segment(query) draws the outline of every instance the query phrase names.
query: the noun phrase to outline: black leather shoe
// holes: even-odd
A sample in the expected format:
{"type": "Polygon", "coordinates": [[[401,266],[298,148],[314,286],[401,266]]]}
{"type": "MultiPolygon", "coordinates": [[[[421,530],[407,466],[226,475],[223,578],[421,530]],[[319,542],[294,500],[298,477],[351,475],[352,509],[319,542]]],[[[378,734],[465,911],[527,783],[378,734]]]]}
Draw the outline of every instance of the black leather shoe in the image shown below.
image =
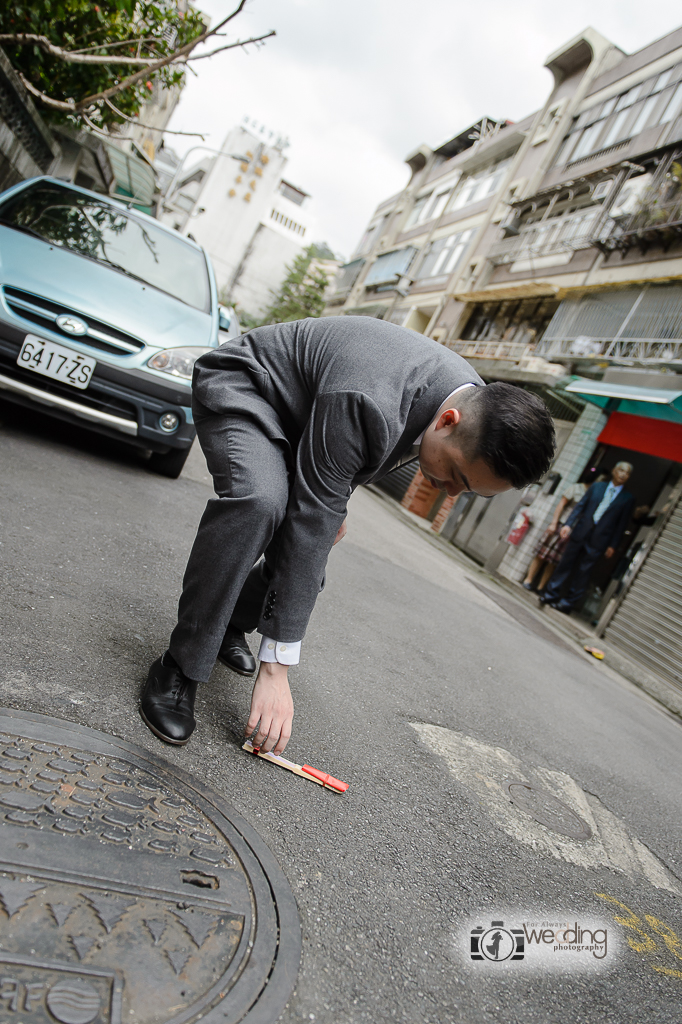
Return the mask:
{"type": "Polygon", "coordinates": [[[539,598],[539,602],[540,606],[556,607],[557,599],[553,599],[543,593],[539,598]]]}
{"type": "Polygon", "coordinates": [[[247,643],[244,633],[229,625],[218,655],[218,659],[234,672],[244,675],[252,675],[256,669],[256,661],[247,643]]]}
{"type": "Polygon", "coordinates": [[[197,682],[186,678],[168,652],[162,658],[153,663],[141,695],[140,714],[145,723],[155,735],[165,742],[175,745],[183,745],[187,743],[195,727],[194,706],[197,682]]]}

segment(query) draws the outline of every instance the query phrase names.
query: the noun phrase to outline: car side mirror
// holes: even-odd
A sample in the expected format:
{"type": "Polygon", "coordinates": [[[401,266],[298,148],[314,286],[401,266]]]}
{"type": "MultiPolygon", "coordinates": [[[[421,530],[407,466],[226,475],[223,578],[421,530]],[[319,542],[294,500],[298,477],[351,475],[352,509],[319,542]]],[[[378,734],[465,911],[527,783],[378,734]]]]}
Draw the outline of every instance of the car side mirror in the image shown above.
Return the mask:
{"type": "Polygon", "coordinates": [[[222,306],[219,306],[219,330],[229,331],[232,320],[232,313],[226,308],[222,306]]]}

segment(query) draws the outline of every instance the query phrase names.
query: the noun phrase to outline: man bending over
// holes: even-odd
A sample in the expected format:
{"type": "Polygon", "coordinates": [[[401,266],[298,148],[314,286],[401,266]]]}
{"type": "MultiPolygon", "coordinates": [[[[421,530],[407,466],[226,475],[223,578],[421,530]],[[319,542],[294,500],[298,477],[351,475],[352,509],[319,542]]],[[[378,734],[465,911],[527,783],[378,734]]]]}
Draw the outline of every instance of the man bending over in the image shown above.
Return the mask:
{"type": "Polygon", "coordinates": [[[299,662],[301,642],[324,578],[329,551],[344,534],[347,502],[357,485],[376,481],[401,463],[417,456],[426,479],[452,496],[468,491],[487,497],[534,482],[548,470],[554,453],[554,429],[545,404],[536,396],[503,382],[486,385],[463,358],[432,340],[395,325],[370,318],[347,316],[296,321],[258,328],[202,356],[194,366],[193,413],[217,497],[208,500],[186,568],[176,624],[167,652],[153,664],[142,694],[141,715],[151,730],[166,743],[185,744],[195,727],[194,704],[197,685],[207,681],[217,658],[246,675],[256,670],[244,633],[257,629],[262,636],[258,669],[246,731],[264,751],[283,752],[290,736],[294,709],[287,678],[288,667],[299,662]]]}

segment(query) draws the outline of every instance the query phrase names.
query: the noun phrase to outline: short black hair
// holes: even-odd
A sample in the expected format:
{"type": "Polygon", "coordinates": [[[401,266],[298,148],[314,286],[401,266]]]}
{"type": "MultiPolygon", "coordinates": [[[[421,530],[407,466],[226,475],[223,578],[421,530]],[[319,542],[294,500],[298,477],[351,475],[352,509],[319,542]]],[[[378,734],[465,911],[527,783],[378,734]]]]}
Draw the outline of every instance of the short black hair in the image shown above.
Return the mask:
{"type": "Polygon", "coordinates": [[[494,382],[488,385],[468,388],[458,395],[456,404],[464,414],[457,429],[452,434],[452,440],[472,462],[480,457],[499,479],[508,480],[514,488],[522,488],[539,480],[550,468],[556,449],[554,425],[546,405],[538,396],[517,386],[504,382],[494,382]]]}

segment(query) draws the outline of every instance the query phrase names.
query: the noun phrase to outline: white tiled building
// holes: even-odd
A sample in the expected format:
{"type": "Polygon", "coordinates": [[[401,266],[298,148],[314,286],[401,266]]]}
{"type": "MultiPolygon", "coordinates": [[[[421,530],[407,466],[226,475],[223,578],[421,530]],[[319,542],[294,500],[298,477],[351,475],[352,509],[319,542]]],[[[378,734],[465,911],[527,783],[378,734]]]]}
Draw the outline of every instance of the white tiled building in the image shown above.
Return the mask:
{"type": "Polygon", "coordinates": [[[215,272],[222,301],[239,307],[253,316],[262,314],[271,301],[271,291],[278,288],[285,275],[285,267],[314,240],[307,193],[285,178],[287,140],[265,129],[246,123],[229,131],[219,153],[209,153],[177,174],[166,198],[162,219],[196,239],[209,253],[215,272]]]}

